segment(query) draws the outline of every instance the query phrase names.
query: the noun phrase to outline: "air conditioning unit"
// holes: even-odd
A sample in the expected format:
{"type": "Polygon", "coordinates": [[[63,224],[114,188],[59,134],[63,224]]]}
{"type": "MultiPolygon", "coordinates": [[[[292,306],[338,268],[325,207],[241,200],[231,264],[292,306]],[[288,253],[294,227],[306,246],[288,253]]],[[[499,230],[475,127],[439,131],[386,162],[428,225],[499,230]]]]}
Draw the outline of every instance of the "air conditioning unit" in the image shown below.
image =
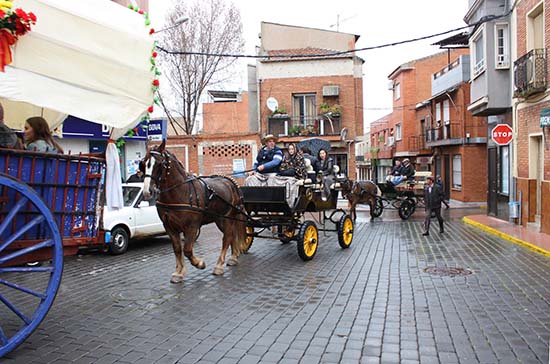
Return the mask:
{"type": "Polygon", "coordinates": [[[390,80],[388,83],[388,90],[394,90],[394,84],[393,80],[390,80]]]}
{"type": "Polygon", "coordinates": [[[323,96],[339,96],[339,86],[337,85],[331,85],[327,86],[323,86],[323,96]]]}
{"type": "Polygon", "coordinates": [[[390,146],[394,145],[395,141],[395,137],[391,136],[389,138],[388,136],[388,141],[387,145],[390,146]]]}

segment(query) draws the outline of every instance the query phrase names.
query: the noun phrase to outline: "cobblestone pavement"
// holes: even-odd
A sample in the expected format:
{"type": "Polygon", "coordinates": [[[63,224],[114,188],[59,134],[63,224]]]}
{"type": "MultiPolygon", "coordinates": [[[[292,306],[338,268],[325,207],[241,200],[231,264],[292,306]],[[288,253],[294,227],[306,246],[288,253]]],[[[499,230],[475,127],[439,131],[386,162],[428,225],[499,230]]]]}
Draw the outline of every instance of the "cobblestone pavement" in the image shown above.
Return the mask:
{"type": "Polygon", "coordinates": [[[220,235],[213,226],[204,227],[195,251],[206,260],[207,270],[198,270],[189,266],[185,282],[179,286],[168,282],[175,263],[170,244],[163,238],[136,243],[124,256],[112,256],[95,253],[67,258],[61,287],[53,307],[37,331],[18,348],[0,361],[8,363],[268,363],[549,363],[550,333],[550,259],[464,224],[457,218],[452,218],[442,236],[434,228],[430,237],[421,236],[422,212],[417,212],[413,221],[398,221],[389,216],[369,222],[364,213],[356,227],[352,247],[346,250],[340,249],[334,232],[322,237],[318,252],[312,261],[303,263],[298,256],[295,244],[282,244],[276,240],[256,239],[249,254],[242,256],[237,267],[228,267],[223,278],[211,275],[220,247],[220,235]],[[452,276],[425,272],[428,267],[468,269],[473,274],[452,276]]]}

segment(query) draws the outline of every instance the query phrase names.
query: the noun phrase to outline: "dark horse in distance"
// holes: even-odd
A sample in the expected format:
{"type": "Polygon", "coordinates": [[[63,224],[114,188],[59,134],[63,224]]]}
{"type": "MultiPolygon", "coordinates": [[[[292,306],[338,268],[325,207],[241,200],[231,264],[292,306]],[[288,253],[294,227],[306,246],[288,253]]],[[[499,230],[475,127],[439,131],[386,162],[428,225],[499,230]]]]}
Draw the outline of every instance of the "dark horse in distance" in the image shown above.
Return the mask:
{"type": "Polygon", "coordinates": [[[156,205],[158,213],[171,240],[176,260],[176,269],[171,278],[171,283],[179,283],[183,281],[186,270],[182,252],[192,265],[203,270],[206,266],[204,261],[193,254],[193,246],[199,234],[201,226],[214,222],[223,234],[221,252],[213,272],[216,275],[223,275],[225,259],[228,248],[231,246],[231,256],[228,260],[227,265],[235,265],[246,241],[246,215],[243,202],[242,193],[234,180],[224,176],[208,176],[198,177],[188,173],[180,161],[171,153],[165,150],[165,141],[161,145],[148,151],[144,159],[145,168],[144,189],[145,198],[150,198],[153,185],[160,191],[156,205]],[[183,233],[183,244],[180,238],[180,233],[183,233]]]}
{"type": "Polygon", "coordinates": [[[377,217],[379,217],[382,211],[378,205],[381,202],[376,198],[382,194],[376,184],[370,181],[356,181],[348,180],[342,183],[342,196],[348,200],[350,205],[350,216],[355,221],[357,216],[356,209],[357,204],[369,204],[370,210],[371,220],[377,217]]]}

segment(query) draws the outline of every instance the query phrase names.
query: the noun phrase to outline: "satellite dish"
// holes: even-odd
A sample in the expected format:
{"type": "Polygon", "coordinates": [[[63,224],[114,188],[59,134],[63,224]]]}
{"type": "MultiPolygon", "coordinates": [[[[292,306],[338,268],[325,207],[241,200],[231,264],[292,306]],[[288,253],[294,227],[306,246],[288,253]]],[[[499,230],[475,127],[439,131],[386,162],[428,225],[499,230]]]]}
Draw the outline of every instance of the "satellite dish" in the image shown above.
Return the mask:
{"type": "Polygon", "coordinates": [[[273,97],[269,97],[266,102],[268,109],[272,111],[273,113],[278,107],[278,101],[273,97]]]}
{"type": "Polygon", "coordinates": [[[342,128],[340,135],[340,140],[342,141],[346,141],[348,133],[348,130],[345,126],[344,128],[342,128]]]}

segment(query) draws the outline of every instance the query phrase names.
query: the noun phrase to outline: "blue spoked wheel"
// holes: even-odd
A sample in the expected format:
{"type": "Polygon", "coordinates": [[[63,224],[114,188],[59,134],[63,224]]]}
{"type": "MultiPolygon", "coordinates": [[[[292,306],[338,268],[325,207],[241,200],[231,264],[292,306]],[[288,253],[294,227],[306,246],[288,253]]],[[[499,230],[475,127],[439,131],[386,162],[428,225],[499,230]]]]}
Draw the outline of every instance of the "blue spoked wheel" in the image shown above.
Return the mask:
{"type": "Polygon", "coordinates": [[[38,194],[27,185],[11,177],[0,174],[0,359],[19,345],[34,331],[44,318],[51,306],[56,295],[61,280],[63,265],[63,250],[60,232],[51,212],[38,194]]]}

